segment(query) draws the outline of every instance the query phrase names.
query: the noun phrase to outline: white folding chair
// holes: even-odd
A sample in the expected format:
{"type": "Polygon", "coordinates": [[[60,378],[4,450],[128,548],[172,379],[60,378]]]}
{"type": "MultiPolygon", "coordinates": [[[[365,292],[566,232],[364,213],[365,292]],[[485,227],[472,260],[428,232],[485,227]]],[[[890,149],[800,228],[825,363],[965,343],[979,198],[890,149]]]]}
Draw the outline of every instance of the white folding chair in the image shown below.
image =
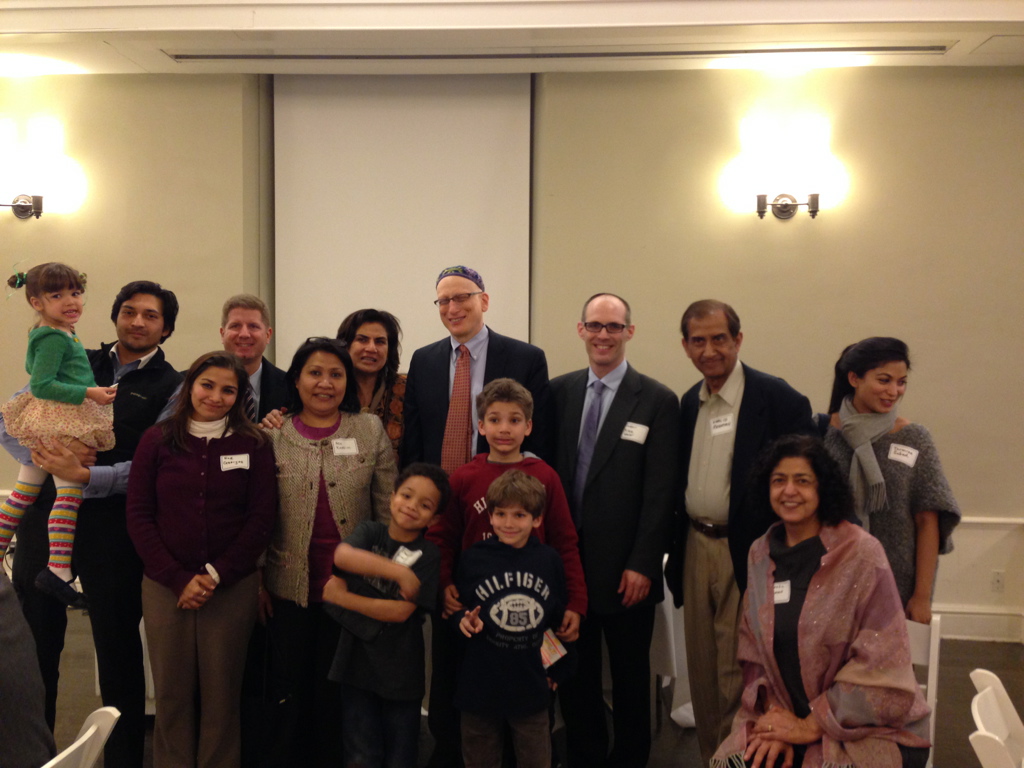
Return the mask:
{"type": "Polygon", "coordinates": [[[930,724],[930,740],[933,746],[926,767],[931,768],[933,762],[936,722],[937,688],[939,661],[939,650],[941,635],[941,615],[933,614],[930,626],[907,619],[906,624],[910,641],[911,659],[914,667],[927,667],[926,683],[921,686],[931,711],[930,724]]]}
{"type": "Polygon", "coordinates": [[[98,731],[98,726],[91,726],[86,732],[82,734],[67,748],[45,764],[42,768],[87,768],[84,762],[84,755],[88,748],[90,740],[98,731]]]}
{"type": "Polygon", "coordinates": [[[978,758],[982,768],[1021,768],[1019,763],[1015,765],[1004,743],[999,740],[997,736],[980,731],[974,731],[969,738],[972,746],[978,758]]]}
{"type": "Polygon", "coordinates": [[[88,716],[74,742],[67,748],[45,764],[42,768],[93,768],[113,728],[120,716],[120,711],[113,707],[101,707],[88,716]]]}
{"type": "Polygon", "coordinates": [[[976,669],[969,674],[978,693],[988,688],[992,689],[1003,718],[1008,730],[1008,737],[1018,744],[1024,745],[1024,723],[1014,706],[1000,678],[992,672],[982,669],[976,669]]]}
{"type": "Polygon", "coordinates": [[[996,737],[1003,746],[1014,766],[1020,766],[1024,758],[1024,743],[1018,741],[1011,736],[1009,727],[1003,715],[995,690],[990,686],[975,695],[972,701],[972,713],[976,726],[980,732],[996,737]]]}

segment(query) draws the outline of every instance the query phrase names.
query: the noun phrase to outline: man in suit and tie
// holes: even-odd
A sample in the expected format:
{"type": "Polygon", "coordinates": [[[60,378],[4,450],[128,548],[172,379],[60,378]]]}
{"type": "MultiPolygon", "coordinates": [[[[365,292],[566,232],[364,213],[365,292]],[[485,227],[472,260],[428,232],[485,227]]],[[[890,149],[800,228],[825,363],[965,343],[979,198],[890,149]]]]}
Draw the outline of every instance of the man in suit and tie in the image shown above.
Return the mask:
{"type": "MultiPolygon", "coordinates": [[[[263,355],[273,334],[268,307],[262,299],[252,294],[237,294],[227,299],[222,309],[222,325],[219,332],[224,350],[240,359],[249,377],[249,390],[246,394],[246,411],[250,418],[258,424],[271,410],[279,410],[287,405],[289,395],[286,373],[267,360],[263,355]]],[[[160,416],[161,421],[172,415],[177,405],[180,392],[180,387],[170,399],[160,416]]]]}
{"type": "MultiPolygon", "coordinates": [[[[246,413],[257,424],[271,411],[283,409],[289,401],[289,389],[285,372],[263,357],[273,333],[268,306],[262,299],[252,294],[238,294],[227,299],[223,305],[220,335],[224,350],[240,358],[249,377],[249,388],[246,396],[246,413]]],[[[267,764],[267,735],[272,732],[274,706],[263,701],[266,695],[266,670],[268,663],[268,639],[265,625],[259,621],[252,630],[243,681],[241,718],[242,722],[242,761],[244,765],[261,766],[267,764]]]]}
{"type": "Polygon", "coordinates": [[[254,409],[257,424],[270,411],[284,406],[289,399],[285,373],[263,357],[264,353],[273,333],[270,322],[268,307],[263,300],[253,294],[238,294],[228,299],[223,306],[220,333],[224,349],[241,360],[249,376],[250,390],[247,405],[251,417],[254,409]]]}
{"type": "Polygon", "coordinates": [[[530,391],[534,399],[534,429],[524,444],[524,450],[543,456],[548,395],[548,377],[546,357],[540,348],[499,334],[485,325],[484,315],[490,304],[480,273],[466,266],[455,266],[442,270],[436,281],[437,304],[442,322],[450,333],[449,337],[416,350],[410,364],[406,388],[404,412],[405,425],[401,453],[401,466],[420,461],[438,464],[449,472],[465,463],[477,453],[490,451],[485,439],[476,429],[475,400],[487,382],[504,377],[515,379],[530,391]],[[462,384],[468,376],[468,390],[462,384]]]}
{"type": "Polygon", "coordinates": [[[577,330],[589,357],[588,368],[558,377],[550,383],[556,420],[553,461],[567,493],[578,530],[590,610],[580,629],[578,673],[559,688],[566,725],[569,768],[590,768],[594,766],[645,766],[649,755],[651,740],[650,706],[652,686],[649,657],[656,605],[663,597],[662,560],[670,530],[675,497],[678,454],[677,416],[678,400],[670,389],[633,369],[625,360],[626,345],[635,333],[628,302],[613,294],[602,293],[587,299],[577,330]],[[612,679],[614,747],[609,755],[602,690],[601,636],[607,645],[612,679]]]}
{"type": "MultiPolygon", "coordinates": [[[[505,377],[514,379],[531,391],[534,401],[534,428],[522,449],[540,455],[543,450],[548,398],[548,376],[546,358],[541,348],[501,335],[485,325],[483,316],[490,306],[483,279],[477,271],[462,265],[442,269],[435,284],[440,319],[451,335],[415,351],[409,367],[404,404],[404,430],[400,458],[403,467],[417,461],[438,464],[449,473],[468,462],[476,452],[490,452],[485,438],[478,433],[475,406],[476,398],[489,381],[505,377]]],[[[442,604],[432,618],[431,680],[428,723],[435,745],[428,765],[432,768],[453,768],[462,764],[458,713],[453,704],[459,652],[453,645],[441,615],[442,604]]]]}
{"type": "Polygon", "coordinates": [[[711,299],[691,303],[681,319],[684,351],[704,378],[685,393],[680,406],[680,473],[686,497],[679,515],[667,575],[677,606],[683,604],[688,671],[702,761],[705,766],[728,733],[742,693],[742,675],[736,657],[740,602],[745,585],[748,548],[774,521],[774,515],[755,517],[745,497],[748,476],[759,452],[780,436],[796,432],[814,434],[810,402],[781,379],[737,363],[743,337],[738,316],[731,306],[711,299]]]}

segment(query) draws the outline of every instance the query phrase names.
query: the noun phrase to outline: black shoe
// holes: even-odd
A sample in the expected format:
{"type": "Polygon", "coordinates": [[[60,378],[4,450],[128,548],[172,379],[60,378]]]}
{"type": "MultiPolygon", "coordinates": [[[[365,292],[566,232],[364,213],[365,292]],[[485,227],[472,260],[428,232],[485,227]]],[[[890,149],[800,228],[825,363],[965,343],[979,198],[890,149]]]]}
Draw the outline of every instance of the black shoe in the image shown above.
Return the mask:
{"type": "Polygon", "coordinates": [[[71,608],[84,610],[88,609],[88,603],[85,595],[75,590],[70,583],[66,582],[47,568],[38,573],[34,581],[37,590],[49,595],[63,604],[71,608]]]}

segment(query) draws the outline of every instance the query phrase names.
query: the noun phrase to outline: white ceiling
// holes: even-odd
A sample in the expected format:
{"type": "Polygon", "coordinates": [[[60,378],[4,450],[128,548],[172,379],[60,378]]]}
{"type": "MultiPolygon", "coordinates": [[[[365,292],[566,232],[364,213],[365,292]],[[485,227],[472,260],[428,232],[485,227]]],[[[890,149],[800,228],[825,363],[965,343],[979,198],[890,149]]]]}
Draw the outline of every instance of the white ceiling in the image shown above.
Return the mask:
{"type": "Polygon", "coordinates": [[[277,1],[199,0],[4,0],[0,21],[0,52],[52,56],[96,73],[438,74],[706,68],[713,62],[759,51],[858,52],[872,65],[925,66],[1024,66],[1024,0],[817,0],[451,0],[424,2],[417,0],[277,1]]]}

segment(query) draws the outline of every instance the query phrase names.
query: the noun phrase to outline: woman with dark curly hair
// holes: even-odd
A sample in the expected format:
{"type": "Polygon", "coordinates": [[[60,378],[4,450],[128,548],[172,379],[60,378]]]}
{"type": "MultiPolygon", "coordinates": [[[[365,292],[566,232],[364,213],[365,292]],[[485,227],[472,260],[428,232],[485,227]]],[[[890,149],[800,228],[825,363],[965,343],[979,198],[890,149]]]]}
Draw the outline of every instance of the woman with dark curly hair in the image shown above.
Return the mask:
{"type": "Polygon", "coordinates": [[[748,582],[741,615],[738,654],[744,677],[743,697],[730,734],[713,757],[712,768],[838,767],[903,768],[924,766],[928,757],[929,711],[914,677],[903,610],[886,557],[878,541],[847,519],[852,511],[852,496],[842,472],[818,438],[796,435],[781,438],[763,451],[751,480],[751,503],[770,508],[780,520],[752,545],[748,560],[748,582]]]}
{"type": "Polygon", "coordinates": [[[835,376],[829,409],[830,425],[824,437],[827,450],[848,473],[854,496],[855,511],[865,528],[881,542],[890,563],[907,617],[922,623],[930,623],[932,596],[939,554],[952,551],[951,533],[960,520],[960,511],[944,474],[934,442],[926,428],[898,415],[898,407],[906,390],[910,364],[908,346],[901,340],[889,337],[870,337],[845,348],[835,366],[835,376]]]}
{"type": "Polygon", "coordinates": [[[397,457],[403,431],[403,416],[406,375],[399,374],[401,326],[397,318],[387,311],[369,308],[355,311],[345,318],[338,329],[337,338],[347,345],[352,360],[357,391],[361,412],[375,414],[380,418],[397,457]]]}

